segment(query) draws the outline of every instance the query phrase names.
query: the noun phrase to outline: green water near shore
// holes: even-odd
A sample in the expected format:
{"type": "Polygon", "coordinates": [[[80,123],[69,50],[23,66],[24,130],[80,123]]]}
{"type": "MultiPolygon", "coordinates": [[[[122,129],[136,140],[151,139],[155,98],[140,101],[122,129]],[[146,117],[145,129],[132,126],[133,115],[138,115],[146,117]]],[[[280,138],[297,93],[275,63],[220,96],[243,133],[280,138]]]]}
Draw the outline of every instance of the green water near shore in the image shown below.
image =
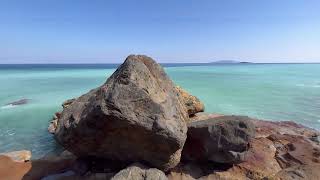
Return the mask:
{"type": "MultiPolygon", "coordinates": [[[[316,129],[320,129],[320,64],[240,64],[242,65],[196,66],[181,66],[164,68],[174,82],[200,98],[205,104],[207,112],[248,115],[254,117],[271,120],[292,120],[316,129]]],[[[86,68],[68,67],[52,67],[48,66],[40,68],[0,68],[0,152],[26,149],[32,151],[34,157],[39,157],[58,149],[52,137],[47,131],[48,124],[54,112],[61,110],[61,103],[67,99],[78,96],[101,84],[113,73],[115,69],[90,67],[86,68]],[[4,106],[8,103],[23,98],[31,99],[28,104],[19,106],[4,106]]]]}

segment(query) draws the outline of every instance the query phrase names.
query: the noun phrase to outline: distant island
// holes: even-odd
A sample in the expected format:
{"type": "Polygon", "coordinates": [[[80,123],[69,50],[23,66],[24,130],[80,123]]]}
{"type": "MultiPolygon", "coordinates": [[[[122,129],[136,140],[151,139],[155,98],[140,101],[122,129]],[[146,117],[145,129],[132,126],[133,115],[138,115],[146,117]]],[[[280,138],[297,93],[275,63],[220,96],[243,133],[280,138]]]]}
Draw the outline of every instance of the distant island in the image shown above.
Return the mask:
{"type": "Polygon", "coordinates": [[[221,60],[217,61],[214,61],[209,63],[216,64],[231,64],[246,63],[252,63],[250,62],[243,61],[229,60],[221,60]]]}

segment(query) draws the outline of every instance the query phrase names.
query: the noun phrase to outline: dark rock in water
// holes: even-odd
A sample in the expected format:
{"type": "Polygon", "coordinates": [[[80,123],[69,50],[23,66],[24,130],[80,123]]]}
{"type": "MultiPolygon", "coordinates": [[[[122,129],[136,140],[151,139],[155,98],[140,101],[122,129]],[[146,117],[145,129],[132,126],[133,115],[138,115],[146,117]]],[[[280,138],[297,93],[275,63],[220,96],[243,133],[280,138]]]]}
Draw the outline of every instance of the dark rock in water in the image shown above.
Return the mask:
{"type": "Polygon", "coordinates": [[[165,174],[161,171],[157,169],[153,168],[150,169],[140,164],[134,164],[127,168],[122,170],[115,175],[115,176],[110,179],[113,180],[167,180],[167,178],[165,174]]]}
{"type": "Polygon", "coordinates": [[[188,117],[187,111],[184,105],[179,99],[177,92],[172,82],[166,74],[161,66],[149,57],[140,55],[131,55],[126,60],[106,82],[105,84],[72,101],[63,111],[58,121],[55,133],[55,137],[58,142],[68,150],[79,157],[94,157],[103,158],[120,161],[125,163],[136,162],[144,162],[152,166],[163,170],[167,170],[174,167],[179,163],[182,149],[185,142],[187,129],[186,124],[188,117]]]}
{"type": "Polygon", "coordinates": [[[177,85],[176,89],[180,98],[181,98],[181,103],[182,101],[185,105],[189,116],[192,116],[196,114],[196,113],[203,112],[204,110],[204,105],[197,97],[190,94],[186,91],[185,90],[178,86],[177,85]]]}
{"type": "Polygon", "coordinates": [[[14,105],[14,106],[18,105],[22,105],[26,104],[31,100],[29,99],[21,99],[17,101],[16,101],[6,104],[7,105],[14,105]]]}
{"type": "Polygon", "coordinates": [[[248,117],[244,116],[223,116],[205,120],[192,122],[188,124],[188,136],[183,152],[182,156],[183,160],[194,161],[210,161],[220,163],[224,163],[231,164],[240,162],[244,160],[244,154],[250,146],[248,146],[250,138],[254,137],[255,132],[255,128],[253,124],[248,117]]]}

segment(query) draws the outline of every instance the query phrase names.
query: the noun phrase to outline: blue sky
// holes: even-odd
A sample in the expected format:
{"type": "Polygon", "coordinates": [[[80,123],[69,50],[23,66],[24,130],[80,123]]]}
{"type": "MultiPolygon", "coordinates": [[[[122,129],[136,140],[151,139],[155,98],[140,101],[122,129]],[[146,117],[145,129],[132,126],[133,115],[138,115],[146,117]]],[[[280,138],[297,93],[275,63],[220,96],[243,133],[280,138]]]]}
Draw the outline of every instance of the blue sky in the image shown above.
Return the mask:
{"type": "Polygon", "coordinates": [[[121,62],[129,54],[146,54],[156,59],[160,62],[208,62],[223,59],[232,59],[244,61],[265,62],[320,62],[320,0],[314,0],[209,0],[116,0],[112,1],[100,0],[0,0],[0,63],[110,63],[121,62]]]}

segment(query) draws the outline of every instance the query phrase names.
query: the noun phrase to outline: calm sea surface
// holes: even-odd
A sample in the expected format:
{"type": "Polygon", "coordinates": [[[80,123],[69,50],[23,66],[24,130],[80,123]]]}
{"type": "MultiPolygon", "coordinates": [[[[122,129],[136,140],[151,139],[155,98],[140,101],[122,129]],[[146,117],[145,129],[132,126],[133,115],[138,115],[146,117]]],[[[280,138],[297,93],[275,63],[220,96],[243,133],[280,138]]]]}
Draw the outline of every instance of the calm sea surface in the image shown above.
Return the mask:
{"type": "MultiPolygon", "coordinates": [[[[226,65],[198,64],[166,64],[166,71],[176,84],[181,86],[201,99],[205,104],[207,112],[244,115],[271,120],[291,120],[316,129],[320,129],[320,64],[248,64],[226,65]]],[[[0,65],[0,152],[28,149],[32,151],[34,157],[39,157],[59,149],[52,137],[47,131],[48,123],[51,119],[54,112],[61,110],[61,103],[67,99],[78,96],[103,83],[114,71],[117,65],[112,64],[108,65],[0,65]],[[19,106],[6,106],[6,104],[23,98],[32,99],[28,104],[19,106]]]]}

